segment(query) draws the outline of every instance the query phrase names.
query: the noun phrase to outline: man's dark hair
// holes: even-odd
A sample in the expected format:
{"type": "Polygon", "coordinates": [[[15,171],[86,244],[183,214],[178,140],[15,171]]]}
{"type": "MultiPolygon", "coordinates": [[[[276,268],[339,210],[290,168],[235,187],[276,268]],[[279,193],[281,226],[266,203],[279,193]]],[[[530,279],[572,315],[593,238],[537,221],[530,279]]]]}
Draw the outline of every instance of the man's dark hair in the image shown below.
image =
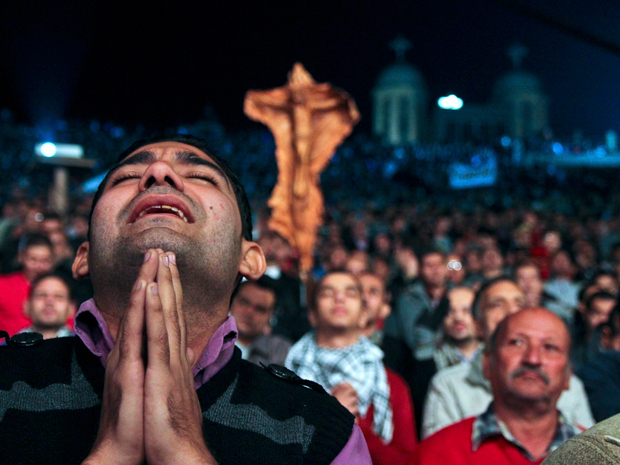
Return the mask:
{"type": "Polygon", "coordinates": [[[59,214],[56,212],[52,211],[48,211],[44,213],[44,220],[57,220],[62,222],[63,221],[63,217],[59,214]]]}
{"type": "Polygon", "coordinates": [[[498,277],[488,280],[484,282],[476,293],[472,306],[473,315],[477,321],[481,316],[480,306],[482,298],[486,292],[488,288],[496,284],[496,283],[506,281],[518,286],[516,282],[511,277],[507,276],[498,276],[498,277]]]}
{"type": "Polygon", "coordinates": [[[514,266],[513,274],[516,279],[517,272],[519,269],[529,267],[534,267],[537,271],[538,277],[541,278],[541,269],[539,264],[536,260],[529,258],[530,259],[523,260],[518,263],[514,266]]]}
{"type": "Polygon", "coordinates": [[[260,279],[254,280],[245,280],[239,283],[238,288],[235,293],[238,293],[244,286],[252,284],[264,289],[268,290],[272,292],[277,296],[276,286],[272,278],[264,275],[259,278],[260,279]]]}
{"type": "Polygon", "coordinates": [[[356,284],[359,290],[361,298],[362,292],[362,287],[360,282],[358,278],[352,273],[348,271],[344,270],[334,270],[328,272],[319,279],[314,285],[311,293],[309,305],[309,309],[315,311],[317,308],[317,301],[319,292],[322,284],[325,279],[330,276],[334,274],[342,274],[347,275],[352,277],[356,284]]]}
{"type": "Polygon", "coordinates": [[[160,142],[177,142],[192,146],[207,154],[223,171],[232,186],[236,199],[241,218],[242,226],[242,236],[247,240],[252,240],[252,222],[250,205],[244,188],[226,161],[221,158],[212,151],[204,140],[190,135],[180,134],[174,134],[169,136],[163,135],[155,136],[151,138],[137,141],[120,154],[115,164],[108,172],[99,186],[92,203],[89,219],[89,228],[88,237],[90,241],[90,228],[93,212],[97,203],[101,196],[111,174],[119,163],[132,153],[144,146],[160,142]]]}
{"type": "Polygon", "coordinates": [[[49,272],[35,278],[32,283],[30,288],[29,295],[29,299],[31,298],[34,291],[43,280],[50,278],[55,278],[61,281],[66,287],[68,291],[70,300],[74,300],[74,291],[72,286],[68,279],[64,275],[60,273],[54,272],[49,272]]]}
{"type": "Polygon", "coordinates": [[[420,250],[418,254],[417,254],[419,258],[420,264],[424,259],[424,258],[430,255],[438,254],[443,258],[441,259],[445,259],[446,255],[444,252],[437,248],[433,247],[428,247],[420,250]]]}
{"type": "Polygon", "coordinates": [[[616,297],[612,294],[606,291],[598,291],[591,295],[586,301],[585,305],[586,311],[590,312],[593,301],[598,299],[607,300],[616,300],[616,297]]]}
{"type": "Polygon", "coordinates": [[[20,241],[18,248],[20,252],[25,252],[28,248],[38,246],[45,246],[53,250],[52,244],[48,237],[44,235],[35,233],[31,233],[23,237],[20,241]]]}

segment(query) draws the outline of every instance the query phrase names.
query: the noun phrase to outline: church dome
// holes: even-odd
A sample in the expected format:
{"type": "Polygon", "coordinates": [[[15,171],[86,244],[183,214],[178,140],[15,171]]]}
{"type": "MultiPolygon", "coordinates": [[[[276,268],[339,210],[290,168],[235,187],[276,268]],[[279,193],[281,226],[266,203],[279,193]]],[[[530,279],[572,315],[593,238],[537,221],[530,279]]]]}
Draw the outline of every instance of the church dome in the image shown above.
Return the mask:
{"type": "Polygon", "coordinates": [[[407,85],[417,88],[424,87],[424,80],[420,72],[413,66],[403,61],[388,66],[380,75],[377,82],[377,88],[386,88],[407,85]]]}
{"type": "Polygon", "coordinates": [[[542,93],[542,87],[538,78],[531,73],[521,70],[515,70],[508,73],[497,81],[494,87],[494,94],[496,98],[501,98],[528,93],[533,93],[538,94],[542,93]]]}

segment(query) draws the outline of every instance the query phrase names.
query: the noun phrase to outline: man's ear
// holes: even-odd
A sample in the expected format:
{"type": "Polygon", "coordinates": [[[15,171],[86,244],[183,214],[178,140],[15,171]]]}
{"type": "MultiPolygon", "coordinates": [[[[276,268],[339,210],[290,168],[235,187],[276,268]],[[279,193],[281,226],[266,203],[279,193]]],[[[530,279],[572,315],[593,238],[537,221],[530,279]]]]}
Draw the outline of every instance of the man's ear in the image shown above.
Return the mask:
{"type": "Polygon", "coordinates": [[[71,301],[69,305],[69,310],[67,319],[69,320],[69,319],[73,318],[76,313],[77,309],[77,306],[75,301],[71,301]]]}
{"type": "Polygon", "coordinates": [[[384,320],[390,315],[391,311],[391,306],[387,303],[383,303],[379,311],[378,315],[378,319],[383,320],[384,320]]]}
{"type": "Polygon", "coordinates": [[[368,326],[369,316],[369,312],[367,311],[365,306],[362,306],[362,311],[361,311],[359,319],[358,324],[359,329],[363,330],[364,329],[368,326]]]}
{"type": "Polygon", "coordinates": [[[315,311],[313,309],[309,309],[308,314],[308,320],[312,328],[316,328],[317,324],[317,319],[315,311]]]}
{"type": "Polygon", "coordinates": [[[488,381],[490,378],[490,359],[489,361],[490,356],[488,352],[485,351],[483,355],[482,364],[483,375],[488,381]]]}
{"type": "Polygon", "coordinates": [[[570,386],[570,382],[573,372],[570,362],[568,362],[566,377],[565,381],[564,390],[569,390],[570,386]]]}
{"type": "Polygon", "coordinates": [[[79,247],[74,260],[72,267],[72,273],[74,279],[81,279],[89,276],[89,265],[88,261],[89,253],[89,242],[87,241],[82,243],[79,247]]]}
{"type": "Polygon", "coordinates": [[[248,280],[255,280],[261,277],[264,273],[266,269],[266,260],[263,252],[260,246],[256,243],[251,241],[243,240],[242,245],[242,259],[239,268],[239,273],[248,280]]]}

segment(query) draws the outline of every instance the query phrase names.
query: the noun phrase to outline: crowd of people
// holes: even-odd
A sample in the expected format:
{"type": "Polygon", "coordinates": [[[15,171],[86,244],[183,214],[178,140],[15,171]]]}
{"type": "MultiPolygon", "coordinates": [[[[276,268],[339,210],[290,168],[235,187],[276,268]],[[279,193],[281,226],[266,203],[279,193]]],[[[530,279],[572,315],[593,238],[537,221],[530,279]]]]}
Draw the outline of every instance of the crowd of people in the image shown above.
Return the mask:
{"type": "MultiPolygon", "coordinates": [[[[572,437],[620,412],[620,308],[617,304],[620,269],[619,195],[610,173],[537,172],[512,164],[510,154],[498,147],[500,167],[496,186],[465,191],[450,190],[445,169],[451,161],[469,161],[478,148],[465,145],[410,145],[392,148],[359,134],[343,145],[320,180],[327,200],[324,225],[320,231],[311,275],[300,279],[297,252],[279,235],[269,230],[265,202],[276,179],[273,139],[263,131],[243,131],[231,137],[215,123],[184,126],[183,131],[201,134],[231,166],[245,186],[254,211],[253,236],[264,252],[266,274],[260,279],[241,282],[230,303],[242,357],[258,365],[283,365],[332,394],[356,418],[374,464],[493,463],[538,463],[572,437]]],[[[26,162],[27,146],[39,136],[34,131],[20,139],[24,128],[5,121],[16,133],[11,137],[5,126],[1,131],[6,150],[22,151],[6,168],[19,170],[22,181],[15,185],[3,184],[0,229],[0,328],[11,336],[36,332],[46,339],[73,336],[74,311],[94,294],[89,279],[74,280],[73,260],[81,244],[88,241],[92,196],[80,194],[78,176],[73,179],[72,209],[66,217],[50,211],[40,188],[49,186],[49,178],[26,162]]],[[[91,123],[70,137],[98,155],[100,170],[111,165],[125,142],[146,132],[91,123]]]]}

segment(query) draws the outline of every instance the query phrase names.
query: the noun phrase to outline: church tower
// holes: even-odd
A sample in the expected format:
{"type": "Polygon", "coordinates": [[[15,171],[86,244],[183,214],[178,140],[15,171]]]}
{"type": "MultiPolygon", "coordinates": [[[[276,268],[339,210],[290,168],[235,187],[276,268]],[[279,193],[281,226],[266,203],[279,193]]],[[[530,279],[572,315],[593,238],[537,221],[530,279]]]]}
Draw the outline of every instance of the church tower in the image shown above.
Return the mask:
{"type": "Polygon", "coordinates": [[[515,44],[508,49],[508,54],[513,64],[513,70],[499,79],[494,88],[493,97],[496,104],[504,108],[506,117],[506,128],[511,136],[520,139],[539,133],[548,126],[548,98],[544,93],[537,77],[521,68],[523,58],[528,54],[527,49],[521,45],[515,44]]]}
{"type": "Polygon", "coordinates": [[[426,124],[426,113],[428,94],[424,79],[417,69],[406,61],[405,54],[411,48],[411,44],[405,37],[399,37],[389,44],[396,54],[396,62],[385,69],[380,75],[372,92],[373,98],[373,133],[392,145],[419,141],[424,135],[426,124]]]}

